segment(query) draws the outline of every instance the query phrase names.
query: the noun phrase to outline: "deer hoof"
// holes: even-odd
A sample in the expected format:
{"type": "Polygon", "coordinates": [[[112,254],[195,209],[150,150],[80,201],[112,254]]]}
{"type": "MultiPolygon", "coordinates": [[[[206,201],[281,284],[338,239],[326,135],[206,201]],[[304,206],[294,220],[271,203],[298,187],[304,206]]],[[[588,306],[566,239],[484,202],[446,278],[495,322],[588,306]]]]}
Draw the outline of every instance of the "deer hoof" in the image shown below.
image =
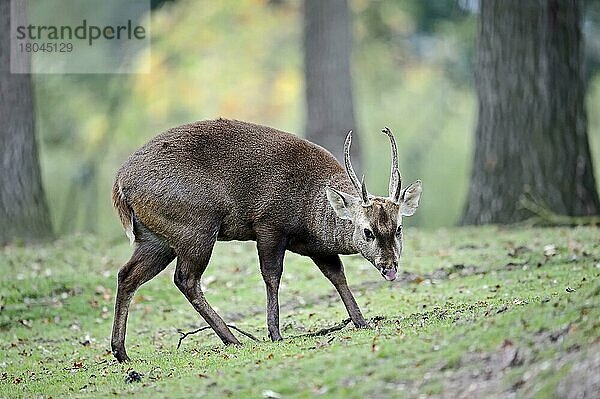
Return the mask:
{"type": "Polygon", "coordinates": [[[274,334],[269,333],[269,338],[274,342],[278,341],[282,341],[283,340],[282,336],[278,333],[274,334]]]}
{"type": "Polygon", "coordinates": [[[360,323],[354,323],[356,328],[361,329],[370,329],[373,327],[365,321],[364,321],[360,323]]]}
{"type": "Polygon", "coordinates": [[[123,363],[131,361],[127,354],[124,350],[113,350],[113,354],[119,363],[123,363]]]}

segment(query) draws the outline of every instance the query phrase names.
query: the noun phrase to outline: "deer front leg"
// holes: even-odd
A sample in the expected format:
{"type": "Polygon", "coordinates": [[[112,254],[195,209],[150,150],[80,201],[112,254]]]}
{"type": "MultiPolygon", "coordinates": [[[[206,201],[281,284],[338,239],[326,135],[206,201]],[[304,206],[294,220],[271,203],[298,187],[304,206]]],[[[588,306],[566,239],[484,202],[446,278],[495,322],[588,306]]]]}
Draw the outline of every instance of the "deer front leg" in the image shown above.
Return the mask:
{"type": "Polygon", "coordinates": [[[283,270],[283,263],[286,247],[286,238],[275,233],[264,233],[257,237],[257,247],[259,258],[261,273],[266,286],[267,304],[267,324],[269,335],[272,341],[278,341],[283,339],[280,333],[279,322],[279,311],[278,294],[280,282],[283,270]]]}
{"type": "Polygon", "coordinates": [[[316,256],[311,258],[321,271],[332,283],[338,292],[346,308],[351,319],[356,327],[361,328],[366,328],[368,326],[347,284],[342,263],[338,255],[332,255],[330,256],[316,256]]]}

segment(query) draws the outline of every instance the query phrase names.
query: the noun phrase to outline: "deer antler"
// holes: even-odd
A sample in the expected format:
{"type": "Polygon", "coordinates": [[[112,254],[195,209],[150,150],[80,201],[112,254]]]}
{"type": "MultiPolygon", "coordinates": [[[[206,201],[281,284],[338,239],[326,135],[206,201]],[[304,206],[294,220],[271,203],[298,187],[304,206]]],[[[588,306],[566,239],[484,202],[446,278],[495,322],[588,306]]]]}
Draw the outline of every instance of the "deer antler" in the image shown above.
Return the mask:
{"type": "Polygon", "coordinates": [[[398,202],[401,190],[401,175],[399,171],[398,164],[398,160],[397,147],[395,139],[391,131],[387,126],[381,131],[389,137],[392,153],[391,168],[391,172],[389,184],[389,196],[394,202],[398,202]]]}
{"type": "Polygon", "coordinates": [[[361,196],[364,205],[369,204],[368,193],[364,180],[364,175],[361,182],[359,182],[358,178],[352,166],[350,158],[350,149],[352,138],[352,130],[350,130],[346,138],[344,146],[344,157],[345,167],[348,175],[353,185],[356,190],[361,196]]]}

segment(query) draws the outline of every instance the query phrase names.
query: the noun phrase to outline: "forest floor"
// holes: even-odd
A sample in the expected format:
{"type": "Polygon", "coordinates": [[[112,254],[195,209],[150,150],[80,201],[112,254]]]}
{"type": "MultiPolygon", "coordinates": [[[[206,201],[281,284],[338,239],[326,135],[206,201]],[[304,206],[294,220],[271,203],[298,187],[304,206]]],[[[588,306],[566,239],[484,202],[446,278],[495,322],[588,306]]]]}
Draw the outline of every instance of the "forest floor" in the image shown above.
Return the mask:
{"type": "Polygon", "coordinates": [[[244,345],[224,347],[211,330],[186,337],[178,351],[179,330],[190,331],[204,324],[172,282],[173,265],[137,291],[130,313],[127,345],[132,362],[120,365],[111,355],[109,345],[117,271],[132,252],[125,239],[112,243],[90,236],[75,236],[36,246],[8,246],[0,250],[0,397],[112,397],[119,395],[174,398],[205,397],[283,398],[294,397],[540,397],[600,397],[600,236],[598,228],[545,229],[484,227],[445,229],[429,232],[407,228],[401,274],[395,283],[386,282],[368,262],[358,256],[344,257],[349,283],[366,318],[371,319],[372,329],[356,329],[351,325],[324,336],[304,337],[300,335],[338,324],[348,316],[331,285],[308,259],[288,253],[280,295],[283,342],[267,342],[264,311],[265,294],[253,243],[219,243],[204,278],[207,299],[226,321],[261,338],[258,343],[236,333],[244,345]]]}

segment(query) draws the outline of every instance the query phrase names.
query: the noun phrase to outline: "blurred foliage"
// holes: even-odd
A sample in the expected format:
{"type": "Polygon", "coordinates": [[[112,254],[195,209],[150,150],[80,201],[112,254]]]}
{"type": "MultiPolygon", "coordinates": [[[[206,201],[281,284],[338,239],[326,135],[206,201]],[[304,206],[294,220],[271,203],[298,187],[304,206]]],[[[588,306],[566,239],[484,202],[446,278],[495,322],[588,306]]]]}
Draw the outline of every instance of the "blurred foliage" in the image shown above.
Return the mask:
{"type": "MultiPolygon", "coordinates": [[[[42,141],[42,169],[56,229],[61,233],[76,231],[96,231],[112,237],[123,233],[110,205],[110,192],[114,172],[131,152],[160,131],[186,122],[222,116],[264,124],[302,135],[304,112],[301,30],[303,25],[300,1],[223,0],[218,2],[179,0],[153,2],[154,10],[150,16],[152,30],[151,73],[126,75],[34,75],[37,99],[38,125],[42,141]]],[[[420,0],[386,1],[352,0],[354,36],[353,74],[358,122],[363,136],[362,151],[369,190],[378,194],[385,194],[389,175],[388,143],[379,130],[387,125],[395,132],[399,144],[401,169],[405,181],[423,178],[425,191],[420,211],[409,223],[427,227],[453,225],[461,210],[468,183],[472,139],[476,117],[476,99],[472,81],[477,2],[468,0],[420,0]]],[[[590,139],[595,159],[600,159],[600,117],[590,110],[600,109],[600,78],[594,65],[594,52],[590,50],[587,63],[591,67],[588,106],[590,113],[590,139]]],[[[598,49],[597,33],[600,22],[597,2],[589,1],[584,28],[590,49],[598,49]]]]}

